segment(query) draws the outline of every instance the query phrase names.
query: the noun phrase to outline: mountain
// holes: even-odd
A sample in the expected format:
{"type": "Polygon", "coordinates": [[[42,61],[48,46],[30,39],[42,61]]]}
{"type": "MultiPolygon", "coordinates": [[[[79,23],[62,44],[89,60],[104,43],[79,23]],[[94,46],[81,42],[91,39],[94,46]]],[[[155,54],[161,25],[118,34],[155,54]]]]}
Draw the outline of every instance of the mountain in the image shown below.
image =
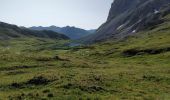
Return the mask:
{"type": "Polygon", "coordinates": [[[43,27],[41,26],[37,27],[33,26],[35,27],[30,27],[30,29],[35,30],[51,30],[52,31],[61,33],[65,35],[74,40],[77,39],[81,38],[90,34],[94,32],[94,30],[86,30],[79,28],[67,26],[65,27],[55,27],[57,26],[43,27]]]}
{"type": "Polygon", "coordinates": [[[68,37],[62,34],[56,33],[58,32],[48,31],[47,30],[41,31],[31,30],[23,27],[19,27],[15,25],[8,24],[3,22],[0,22],[0,39],[8,39],[15,38],[30,37],[34,37],[43,38],[58,39],[69,39],[68,37]]]}
{"type": "Polygon", "coordinates": [[[122,39],[128,36],[144,30],[149,28],[156,27],[157,24],[160,24],[164,21],[160,19],[162,18],[160,17],[164,16],[169,13],[169,6],[170,0],[128,0],[114,0],[114,2],[112,4],[107,21],[98,28],[95,34],[89,35],[91,36],[86,37],[84,41],[90,43],[98,42],[107,40],[111,39],[118,40],[122,39]]]}

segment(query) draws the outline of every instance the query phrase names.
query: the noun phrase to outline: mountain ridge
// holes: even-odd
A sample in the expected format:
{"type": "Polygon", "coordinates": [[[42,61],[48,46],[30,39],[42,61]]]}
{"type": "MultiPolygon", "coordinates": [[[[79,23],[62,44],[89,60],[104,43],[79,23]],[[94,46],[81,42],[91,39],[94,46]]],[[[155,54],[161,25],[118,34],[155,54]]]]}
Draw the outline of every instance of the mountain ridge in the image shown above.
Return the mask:
{"type": "Polygon", "coordinates": [[[72,26],[58,27],[53,25],[48,27],[38,26],[39,27],[34,26],[29,28],[29,29],[36,30],[51,30],[52,31],[61,33],[65,35],[74,40],[84,37],[93,33],[95,30],[87,30],[80,28],[79,28],[72,26]]]}
{"type": "Polygon", "coordinates": [[[69,39],[68,37],[62,34],[60,34],[56,32],[44,30],[42,31],[37,31],[28,29],[23,27],[18,27],[17,25],[7,24],[9,23],[0,22],[0,39],[3,39],[1,40],[6,39],[16,38],[27,37],[33,37],[42,38],[57,39],[69,39]]]}
{"type": "Polygon", "coordinates": [[[108,17],[106,22],[99,27],[96,32],[96,33],[89,36],[82,41],[85,41],[87,43],[92,43],[104,41],[111,39],[114,40],[119,40],[124,38],[130,35],[132,35],[136,33],[145,29],[147,27],[143,27],[146,26],[152,20],[157,20],[155,21],[158,25],[161,21],[159,19],[159,15],[162,15],[159,13],[165,13],[161,11],[169,6],[170,0],[134,0],[130,1],[124,0],[115,0],[112,4],[108,17]],[[127,5],[129,6],[124,6],[127,5]],[[123,8],[120,7],[122,6],[123,8]]]}

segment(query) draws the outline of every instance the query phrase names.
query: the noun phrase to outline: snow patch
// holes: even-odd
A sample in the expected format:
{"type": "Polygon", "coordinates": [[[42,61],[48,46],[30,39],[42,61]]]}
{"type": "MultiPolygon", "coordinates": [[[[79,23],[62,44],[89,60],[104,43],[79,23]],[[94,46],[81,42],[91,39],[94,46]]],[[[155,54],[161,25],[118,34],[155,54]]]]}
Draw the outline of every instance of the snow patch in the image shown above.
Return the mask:
{"type": "Polygon", "coordinates": [[[124,24],[120,25],[117,29],[118,30],[124,27],[124,24]]]}
{"type": "Polygon", "coordinates": [[[155,9],[154,12],[155,14],[159,13],[159,11],[155,9]]]}
{"type": "Polygon", "coordinates": [[[136,30],[133,30],[132,33],[136,33],[136,30]]]}

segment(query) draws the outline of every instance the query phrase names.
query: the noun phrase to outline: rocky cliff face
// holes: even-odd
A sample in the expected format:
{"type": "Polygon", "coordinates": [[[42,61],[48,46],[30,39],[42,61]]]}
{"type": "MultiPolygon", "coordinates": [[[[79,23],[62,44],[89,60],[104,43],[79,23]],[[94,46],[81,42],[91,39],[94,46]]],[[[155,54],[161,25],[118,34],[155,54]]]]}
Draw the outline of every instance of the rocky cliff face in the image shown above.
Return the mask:
{"type": "Polygon", "coordinates": [[[97,30],[96,34],[89,36],[87,40],[91,42],[95,42],[102,41],[109,39],[121,39],[127,36],[131,35],[147,28],[150,27],[154,26],[155,24],[159,24],[162,22],[159,17],[161,16],[159,16],[162,11],[161,9],[166,8],[164,7],[169,7],[170,0],[115,0],[113,3],[111,8],[109,14],[107,21],[97,30]]]}
{"type": "Polygon", "coordinates": [[[122,13],[124,13],[124,12],[133,8],[136,6],[137,6],[137,4],[141,1],[137,0],[131,0],[129,3],[129,0],[115,0],[115,2],[113,2],[111,7],[107,21],[109,21],[118,16],[122,13]]]}

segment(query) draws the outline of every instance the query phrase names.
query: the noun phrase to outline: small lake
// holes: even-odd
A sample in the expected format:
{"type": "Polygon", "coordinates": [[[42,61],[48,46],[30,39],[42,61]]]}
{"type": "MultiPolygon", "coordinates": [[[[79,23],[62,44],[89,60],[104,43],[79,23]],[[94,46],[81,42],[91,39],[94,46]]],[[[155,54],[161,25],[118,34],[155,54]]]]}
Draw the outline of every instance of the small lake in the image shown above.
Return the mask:
{"type": "Polygon", "coordinates": [[[74,47],[81,46],[82,44],[81,43],[71,42],[70,43],[66,43],[65,46],[74,47]]]}

